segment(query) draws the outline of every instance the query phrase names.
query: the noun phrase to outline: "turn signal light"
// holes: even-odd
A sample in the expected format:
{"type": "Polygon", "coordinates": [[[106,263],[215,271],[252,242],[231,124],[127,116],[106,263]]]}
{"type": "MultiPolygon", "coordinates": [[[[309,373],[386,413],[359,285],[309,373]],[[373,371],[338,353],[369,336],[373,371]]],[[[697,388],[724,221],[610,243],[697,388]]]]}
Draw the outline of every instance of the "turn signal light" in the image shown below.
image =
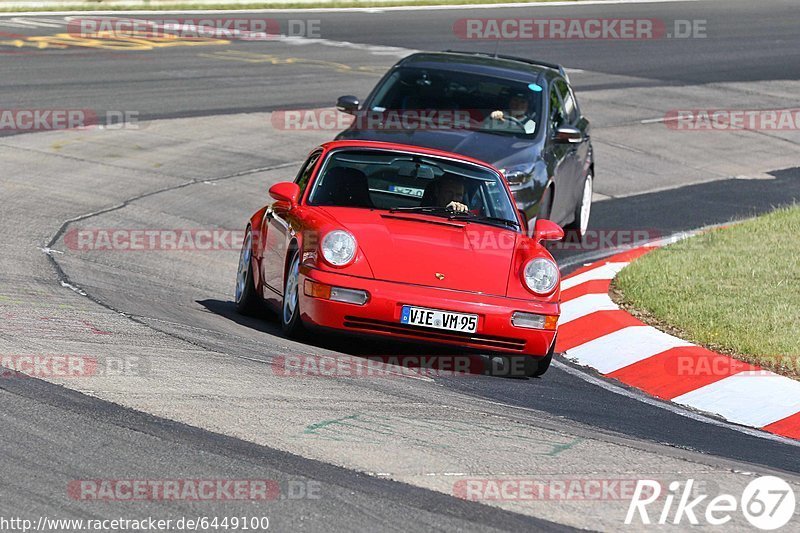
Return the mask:
{"type": "Polygon", "coordinates": [[[325,299],[330,299],[331,291],[331,286],[315,282],[307,278],[304,283],[304,295],[311,297],[325,299]]]}
{"type": "Polygon", "coordinates": [[[306,279],[304,283],[304,293],[306,296],[359,305],[363,305],[369,300],[369,294],[363,290],[353,289],[331,286],[310,280],[306,279]]]}
{"type": "Polygon", "coordinates": [[[511,321],[513,326],[523,328],[536,329],[555,330],[557,325],[558,320],[558,316],[544,315],[521,312],[515,312],[512,316],[511,321]]]}

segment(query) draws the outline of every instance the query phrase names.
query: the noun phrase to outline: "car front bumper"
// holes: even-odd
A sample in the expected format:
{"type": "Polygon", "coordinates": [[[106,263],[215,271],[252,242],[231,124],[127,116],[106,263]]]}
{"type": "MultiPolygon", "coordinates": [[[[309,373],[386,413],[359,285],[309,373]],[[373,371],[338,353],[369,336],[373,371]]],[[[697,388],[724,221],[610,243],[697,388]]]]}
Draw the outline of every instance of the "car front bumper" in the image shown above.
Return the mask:
{"type": "Polygon", "coordinates": [[[373,335],[385,336],[420,342],[429,342],[490,352],[515,353],[541,357],[547,354],[555,338],[556,330],[533,329],[514,326],[510,321],[514,311],[553,316],[559,315],[559,304],[542,302],[413,285],[355,277],[302,266],[300,272],[300,301],[301,319],[309,326],[373,335]],[[402,308],[406,305],[478,315],[477,332],[465,333],[404,324],[400,323],[402,308]],[[303,290],[307,279],[325,285],[368,291],[370,297],[364,305],[334,301],[306,295],[303,290]]]}

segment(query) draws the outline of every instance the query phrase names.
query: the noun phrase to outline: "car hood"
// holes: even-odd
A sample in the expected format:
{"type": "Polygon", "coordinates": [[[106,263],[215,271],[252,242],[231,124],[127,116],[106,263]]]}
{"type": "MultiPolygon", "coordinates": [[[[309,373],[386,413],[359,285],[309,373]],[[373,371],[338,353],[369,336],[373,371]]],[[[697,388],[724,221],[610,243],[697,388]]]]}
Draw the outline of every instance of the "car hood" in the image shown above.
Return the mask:
{"type": "Polygon", "coordinates": [[[344,131],[337,136],[337,140],[366,140],[390,142],[432,148],[469,156],[488,163],[500,169],[521,165],[532,165],[540,153],[540,141],[523,139],[509,135],[495,134],[463,129],[439,130],[420,130],[390,131],[370,129],[357,129],[353,128],[344,131]]]}
{"type": "Polygon", "coordinates": [[[425,215],[350,208],[325,207],[320,209],[354,235],[376,279],[388,281],[505,296],[509,272],[519,234],[510,230],[481,224],[456,221],[425,215]]]}

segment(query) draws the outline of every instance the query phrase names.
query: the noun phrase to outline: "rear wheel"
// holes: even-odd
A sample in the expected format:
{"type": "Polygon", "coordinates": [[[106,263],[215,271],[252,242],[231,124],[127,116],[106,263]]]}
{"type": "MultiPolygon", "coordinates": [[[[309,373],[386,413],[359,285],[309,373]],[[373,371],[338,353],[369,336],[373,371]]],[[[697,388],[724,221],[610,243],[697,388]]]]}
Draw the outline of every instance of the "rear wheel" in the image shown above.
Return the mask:
{"type": "Polygon", "coordinates": [[[286,277],[284,288],[283,301],[281,313],[281,320],[282,330],[284,334],[290,337],[299,337],[303,332],[303,325],[300,319],[299,298],[299,270],[300,256],[299,252],[295,252],[290,262],[290,265],[286,277]]]}
{"type": "Polygon", "coordinates": [[[237,311],[243,314],[254,314],[260,307],[259,297],[255,289],[252,268],[252,236],[250,228],[248,228],[243,242],[238,265],[235,292],[235,302],[237,311]]]}
{"type": "Polygon", "coordinates": [[[582,240],[587,234],[591,211],[593,192],[593,173],[590,171],[585,178],[580,202],[576,208],[574,221],[564,228],[568,232],[569,236],[574,235],[578,240],[582,240]]]}

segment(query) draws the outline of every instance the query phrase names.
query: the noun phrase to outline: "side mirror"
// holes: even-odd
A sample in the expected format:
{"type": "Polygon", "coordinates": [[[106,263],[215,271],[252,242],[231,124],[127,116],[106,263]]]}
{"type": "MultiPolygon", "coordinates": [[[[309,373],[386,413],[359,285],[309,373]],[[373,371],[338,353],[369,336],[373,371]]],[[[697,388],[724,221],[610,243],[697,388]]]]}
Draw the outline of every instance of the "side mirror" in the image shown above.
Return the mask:
{"type": "Polygon", "coordinates": [[[533,237],[536,242],[549,241],[561,241],[564,237],[564,231],[558,224],[546,219],[538,219],[535,224],[533,237]]]}
{"type": "Polygon", "coordinates": [[[291,208],[295,206],[299,200],[300,192],[300,188],[296,183],[290,182],[280,182],[271,186],[269,190],[269,194],[274,200],[287,203],[289,208],[291,208]]]}
{"type": "Polygon", "coordinates": [[[579,129],[569,126],[562,126],[557,129],[554,136],[554,140],[559,143],[574,144],[582,142],[584,138],[582,133],[579,129]]]}
{"type": "Polygon", "coordinates": [[[337,110],[346,113],[351,114],[355,114],[359,108],[360,104],[358,97],[351,95],[345,95],[338,98],[336,105],[337,110]]]}

